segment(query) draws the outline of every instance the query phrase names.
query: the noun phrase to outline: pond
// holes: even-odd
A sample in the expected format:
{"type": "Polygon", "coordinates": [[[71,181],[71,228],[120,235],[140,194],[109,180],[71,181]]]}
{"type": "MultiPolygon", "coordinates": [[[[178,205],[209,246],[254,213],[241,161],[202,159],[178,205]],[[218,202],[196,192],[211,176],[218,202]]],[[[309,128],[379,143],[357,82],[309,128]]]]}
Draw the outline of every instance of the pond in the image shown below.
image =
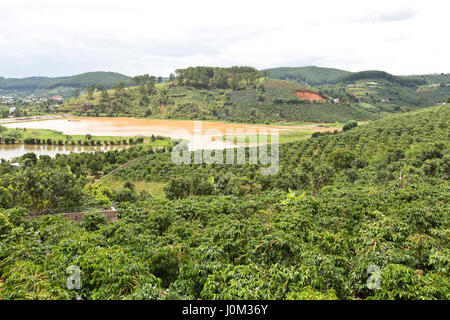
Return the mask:
{"type": "MultiPolygon", "coordinates": [[[[243,135],[264,133],[260,130],[269,130],[276,129],[282,132],[297,129],[312,131],[328,131],[330,128],[324,128],[313,125],[297,126],[278,126],[229,123],[214,121],[172,120],[144,119],[126,117],[69,117],[69,118],[7,123],[1,125],[10,128],[47,129],[59,131],[67,135],[84,135],[89,134],[93,136],[130,136],[128,137],[157,135],[177,139],[189,140],[189,150],[206,149],[220,149],[237,146],[232,142],[224,140],[218,137],[225,135],[243,135]]],[[[0,158],[10,159],[21,155],[27,152],[33,152],[53,156],[57,153],[64,153],[103,150],[110,150],[120,148],[119,146],[99,147],[57,146],[7,145],[0,145],[0,158]]]]}

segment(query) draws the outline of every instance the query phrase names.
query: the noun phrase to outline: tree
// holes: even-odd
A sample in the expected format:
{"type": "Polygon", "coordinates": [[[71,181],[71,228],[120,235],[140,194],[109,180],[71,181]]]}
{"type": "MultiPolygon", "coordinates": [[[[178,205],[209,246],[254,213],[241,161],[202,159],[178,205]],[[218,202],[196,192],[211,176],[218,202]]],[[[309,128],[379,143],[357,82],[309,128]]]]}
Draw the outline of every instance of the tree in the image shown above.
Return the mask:
{"type": "Polygon", "coordinates": [[[150,78],[149,74],[143,74],[145,75],[140,75],[136,76],[131,79],[131,82],[137,84],[137,85],[141,85],[151,81],[150,78]]]}
{"type": "Polygon", "coordinates": [[[109,95],[107,91],[106,90],[102,90],[104,91],[101,91],[100,98],[100,103],[103,103],[104,104],[109,102],[109,95]]]}
{"type": "Polygon", "coordinates": [[[88,231],[93,231],[98,230],[101,226],[102,225],[106,224],[106,217],[98,212],[94,211],[85,214],[82,221],[81,226],[85,228],[88,231]]]}
{"type": "Polygon", "coordinates": [[[105,90],[105,86],[104,85],[100,83],[100,84],[97,85],[97,90],[101,92],[105,90]]]}
{"type": "Polygon", "coordinates": [[[220,88],[227,88],[228,86],[228,80],[227,75],[224,69],[220,68],[215,68],[214,71],[213,83],[215,87],[220,88]]]}
{"type": "Polygon", "coordinates": [[[93,99],[93,94],[95,91],[95,87],[94,85],[90,85],[86,88],[86,92],[87,94],[89,99],[93,99]]]}
{"type": "Polygon", "coordinates": [[[344,148],[339,148],[335,150],[328,156],[328,161],[337,169],[343,169],[350,168],[351,164],[355,158],[354,154],[351,151],[344,148]]]}
{"type": "Polygon", "coordinates": [[[29,214],[34,215],[43,213],[49,209],[59,206],[64,207],[75,206],[81,199],[81,189],[78,185],[79,181],[71,171],[65,168],[52,169],[50,168],[45,169],[29,166],[13,175],[7,177],[2,180],[0,184],[4,186],[8,186],[7,189],[15,203],[10,206],[17,205],[27,210],[29,214]]]}
{"type": "Polygon", "coordinates": [[[116,96],[120,96],[124,93],[125,83],[123,81],[119,81],[114,84],[113,85],[113,89],[115,90],[115,94],[116,96]]]}
{"type": "Polygon", "coordinates": [[[357,122],[355,121],[351,121],[349,122],[343,126],[342,130],[345,131],[349,130],[358,126],[357,122]]]}

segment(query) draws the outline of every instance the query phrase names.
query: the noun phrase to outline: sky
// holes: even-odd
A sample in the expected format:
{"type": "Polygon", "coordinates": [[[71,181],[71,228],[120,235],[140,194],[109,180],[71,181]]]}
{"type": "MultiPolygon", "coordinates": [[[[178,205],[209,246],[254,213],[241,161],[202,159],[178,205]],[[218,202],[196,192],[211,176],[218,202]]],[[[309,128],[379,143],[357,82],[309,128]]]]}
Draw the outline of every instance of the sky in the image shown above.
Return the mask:
{"type": "Polygon", "coordinates": [[[112,71],[132,76],[146,73],[158,76],[167,76],[176,69],[191,66],[219,66],[248,65],[258,68],[314,66],[339,68],[351,71],[382,70],[399,75],[450,72],[449,1],[383,0],[364,1],[342,0],[289,1],[285,0],[257,1],[245,0],[209,1],[183,0],[146,1],[128,0],[76,0],[53,1],[47,0],[0,0],[0,77],[63,76],[92,71],[112,71]]]}

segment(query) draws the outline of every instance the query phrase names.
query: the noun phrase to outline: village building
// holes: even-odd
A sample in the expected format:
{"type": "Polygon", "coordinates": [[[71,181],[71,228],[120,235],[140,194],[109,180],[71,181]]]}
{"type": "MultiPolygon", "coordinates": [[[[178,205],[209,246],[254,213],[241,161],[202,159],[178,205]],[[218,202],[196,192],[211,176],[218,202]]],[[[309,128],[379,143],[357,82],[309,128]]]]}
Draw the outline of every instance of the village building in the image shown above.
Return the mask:
{"type": "Polygon", "coordinates": [[[0,100],[1,103],[6,104],[13,103],[14,101],[14,97],[8,96],[2,96],[0,100]]]}
{"type": "Polygon", "coordinates": [[[56,96],[52,96],[48,99],[51,100],[61,102],[63,101],[63,96],[57,95],[56,96]]]}

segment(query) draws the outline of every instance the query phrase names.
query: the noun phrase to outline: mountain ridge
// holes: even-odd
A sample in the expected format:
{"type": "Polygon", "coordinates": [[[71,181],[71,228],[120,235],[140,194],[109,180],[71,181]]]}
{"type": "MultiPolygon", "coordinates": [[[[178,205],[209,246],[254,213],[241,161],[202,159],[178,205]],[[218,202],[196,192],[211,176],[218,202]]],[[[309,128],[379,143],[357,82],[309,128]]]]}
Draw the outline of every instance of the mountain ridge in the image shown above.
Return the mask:
{"type": "Polygon", "coordinates": [[[96,71],[93,72],[87,72],[70,76],[54,77],[36,76],[20,78],[10,78],[0,77],[0,89],[5,90],[15,90],[20,91],[25,90],[48,89],[53,89],[57,87],[64,87],[83,88],[92,85],[97,85],[101,83],[107,87],[111,87],[114,82],[121,81],[127,82],[132,78],[130,77],[116,72],[96,71]]]}

